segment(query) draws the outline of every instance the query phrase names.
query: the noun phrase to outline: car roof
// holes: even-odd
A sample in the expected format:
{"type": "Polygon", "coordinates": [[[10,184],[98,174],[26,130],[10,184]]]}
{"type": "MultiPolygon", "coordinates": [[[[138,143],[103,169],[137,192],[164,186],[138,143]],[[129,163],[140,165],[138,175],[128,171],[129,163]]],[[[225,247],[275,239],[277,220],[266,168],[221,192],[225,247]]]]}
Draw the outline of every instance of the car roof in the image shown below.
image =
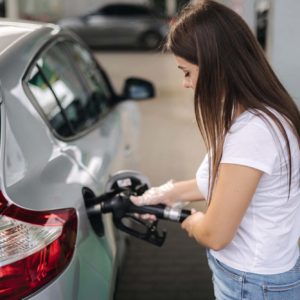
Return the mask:
{"type": "Polygon", "coordinates": [[[20,79],[23,75],[32,59],[33,59],[39,49],[53,36],[57,35],[62,30],[58,26],[51,24],[32,22],[11,20],[4,18],[0,18],[0,81],[3,82],[8,78],[12,79],[12,77],[20,79]]]}
{"type": "Polygon", "coordinates": [[[113,3],[108,3],[101,6],[102,7],[113,7],[117,6],[124,7],[139,7],[148,8],[150,9],[149,5],[147,5],[139,3],[132,3],[128,2],[130,3],[122,2],[115,2],[113,3]]]}

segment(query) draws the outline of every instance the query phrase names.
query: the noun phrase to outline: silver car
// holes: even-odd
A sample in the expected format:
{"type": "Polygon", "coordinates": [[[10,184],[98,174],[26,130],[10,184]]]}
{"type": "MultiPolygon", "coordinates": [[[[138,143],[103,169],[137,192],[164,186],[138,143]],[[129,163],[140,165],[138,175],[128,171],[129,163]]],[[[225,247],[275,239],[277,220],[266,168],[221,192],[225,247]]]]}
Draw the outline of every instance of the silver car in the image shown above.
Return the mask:
{"type": "Polygon", "coordinates": [[[117,236],[109,215],[103,216],[104,229],[98,226],[90,220],[87,214],[82,191],[87,188],[98,195],[103,193],[110,174],[122,169],[135,168],[135,150],[137,145],[138,117],[136,104],[126,99],[145,99],[154,96],[153,86],[149,82],[134,78],[130,78],[126,81],[123,95],[117,95],[104,71],[95,60],[90,51],[74,36],[55,25],[49,25],[15,22],[0,19],[0,91],[1,129],[0,182],[1,186],[0,201],[0,299],[24,299],[39,300],[112,299],[122,244],[122,238],[117,236]]]}
{"type": "Polygon", "coordinates": [[[161,16],[155,11],[144,5],[132,4],[123,3],[125,4],[108,4],[95,11],[78,17],[66,18],[59,22],[60,25],[73,31],[77,34],[91,47],[108,47],[112,48],[123,47],[127,47],[149,49],[159,49],[162,45],[165,39],[169,29],[169,20],[161,16]]]}

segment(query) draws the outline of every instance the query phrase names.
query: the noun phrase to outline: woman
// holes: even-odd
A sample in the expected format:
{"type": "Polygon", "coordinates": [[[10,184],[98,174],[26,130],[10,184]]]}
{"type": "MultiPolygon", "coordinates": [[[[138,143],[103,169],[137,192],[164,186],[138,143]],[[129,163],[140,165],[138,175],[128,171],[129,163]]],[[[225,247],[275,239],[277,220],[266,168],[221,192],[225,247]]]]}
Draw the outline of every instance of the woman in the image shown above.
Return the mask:
{"type": "Polygon", "coordinates": [[[194,102],[195,112],[198,125],[209,152],[198,170],[195,179],[175,183],[171,181],[159,187],[153,188],[140,197],[133,198],[133,202],[139,205],[163,203],[172,205],[176,202],[206,199],[209,203],[206,213],[195,212],[182,223],[182,228],[187,231],[189,236],[208,248],[208,261],[213,274],[215,297],[220,300],[231,299],[300,299],[300,265],[298,241],[300,232],[300,115],[297,107],[270,67],[261,48],[244,21],[235,12],[224,6],[213,1],[202,1],[194,6],[189,6],[183,11],[170,31],[166,47],[174,54],[178,66],[184,73],[184,87],[194,89],[195,93],[194,102]]]}
{"type": "Polygon", "coordinates": [[[300,115],[297,107],[270,67],[261,48],[245,23],[237,14],[228,8],[213,1],[202,1],[196,5],[185,8],[170,31],[166,48],[173,53],[178,66],[184,73],[183,87],[195,89],[194,103],[197,122],[209,152],[198,169],[195,179],[175,183],[171,181],[166,184],[151,189],[141,196],[131,199],[138,205],[163,203],[170,205],[179,202],[207,199],[208,207],[205,213],[195,212],[182,223],[182,228],[186,230],[189,236],[208,248],[208,261],[213,274],[215,297],[220,300],[233,299],[300,299],[300,264],[298,244],[300,229],[300,115]]]}

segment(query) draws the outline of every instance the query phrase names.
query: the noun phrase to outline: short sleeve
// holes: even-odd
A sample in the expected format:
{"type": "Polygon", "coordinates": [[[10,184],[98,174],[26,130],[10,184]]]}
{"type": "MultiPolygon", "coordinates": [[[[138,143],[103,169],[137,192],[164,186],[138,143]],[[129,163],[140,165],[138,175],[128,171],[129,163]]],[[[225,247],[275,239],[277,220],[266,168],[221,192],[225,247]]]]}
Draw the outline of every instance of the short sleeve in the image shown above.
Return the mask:
{"type": "Polygon", "coordinates": [[[221,163],[229,163],[242,165],[254,168],[262,171],[270,175],[273,172],[278,154],[278,145],[276,145],[276,139],[272,133],[272,130],[261,119],[259,123],[252,119],[247,123],[242,123],[234,124],[225,138],[221,163]]]}

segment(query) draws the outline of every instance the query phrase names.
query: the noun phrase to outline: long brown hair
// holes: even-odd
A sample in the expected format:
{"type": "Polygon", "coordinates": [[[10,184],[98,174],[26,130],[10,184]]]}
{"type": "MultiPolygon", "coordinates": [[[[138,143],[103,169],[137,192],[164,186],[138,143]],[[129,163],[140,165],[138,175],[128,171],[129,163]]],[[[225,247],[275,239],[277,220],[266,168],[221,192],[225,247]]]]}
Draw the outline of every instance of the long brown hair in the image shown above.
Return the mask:
{"type": "Polygon", "coordinates": [[[188,5],[180,14],[177,20],[171,27],[166,46],[174,55],[178,56],[199,67],[199,74],[195,90],[194,106],[197,123],[206,145],[211,154],[210,161],[211,168],[209,178],[209,201],[211,197],[222,155],[224,139],[232,124],[236,110],[241,107],[245,110],[251,109],[265,121],[269,122],[265,115],[273,120],[283,136],[286,143],[288,152],[289,184],[289,191],[291,186],[291,152],[290,145],[286,131],[282,123],[278,117],[269,107],[278,112],[288,121],[296,135],[300,146],[300,114],[296,105],[271,68],[265,57],[264,53],[248,26],[239,15],[225,6],[213,1],[205,0],[199,2],[195,5],[188,5]]]}

